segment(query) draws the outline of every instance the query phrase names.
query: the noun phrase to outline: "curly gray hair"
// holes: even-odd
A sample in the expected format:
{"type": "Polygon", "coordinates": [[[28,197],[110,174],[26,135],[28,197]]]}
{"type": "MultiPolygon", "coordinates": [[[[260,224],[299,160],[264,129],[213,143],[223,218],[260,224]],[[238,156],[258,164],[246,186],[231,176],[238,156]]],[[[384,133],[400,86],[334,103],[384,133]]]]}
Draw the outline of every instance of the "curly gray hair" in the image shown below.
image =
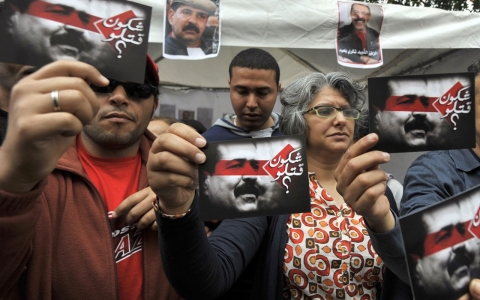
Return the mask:
{"type": "Polygon", "coordinates": [[[341,72],[333,72],[326,74],[315,72],[296,80],[290,84],[281,92],[280,99],[282,107],[280,122],[280,129],[282,133],[287,135],[298,134],[308,135],[309,128],[305,119],[302,113],[307,109],[311,102],[322,89],[326,87],[330,87],[340,92],[347,101],[351,107],[360,111],[360,117],[355,122],[354,138],[358,138],[359,130],[368,125],[368,115],[366,106],[366,97],[364,91],[365,88],[353,80],[348,74],[341,72]]]}

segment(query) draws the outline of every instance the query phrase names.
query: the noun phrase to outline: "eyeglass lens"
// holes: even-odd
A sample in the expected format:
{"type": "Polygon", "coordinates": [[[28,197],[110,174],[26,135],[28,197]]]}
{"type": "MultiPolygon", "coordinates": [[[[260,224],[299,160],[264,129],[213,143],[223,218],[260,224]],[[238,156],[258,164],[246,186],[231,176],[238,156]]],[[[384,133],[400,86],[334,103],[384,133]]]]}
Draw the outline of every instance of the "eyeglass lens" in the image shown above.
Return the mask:
{"type": "Polygon", "coordinates": [[[104,94],[112,93],[119,85],[123,86],[126,93],[129,97],[145,99],[149,98],[154,92],[154,87],[147,84],[134,83],[130,82],[123,83],[115,80],[110,80],[109,86],[101,87],[91,84],[91,88],[97,93],[104,94]]]}
{"type": "Polygon", "coordinates": [[[359,113],[358,112],[358,111],[352,108],[345,108],[325,107],[318,107],[313,109],[315,110],[317,115],[321,117],[333,117],[337,115],[338,111],[342,112],[345,118],[349,118],[353,119],[358,118],[359,113]]]}

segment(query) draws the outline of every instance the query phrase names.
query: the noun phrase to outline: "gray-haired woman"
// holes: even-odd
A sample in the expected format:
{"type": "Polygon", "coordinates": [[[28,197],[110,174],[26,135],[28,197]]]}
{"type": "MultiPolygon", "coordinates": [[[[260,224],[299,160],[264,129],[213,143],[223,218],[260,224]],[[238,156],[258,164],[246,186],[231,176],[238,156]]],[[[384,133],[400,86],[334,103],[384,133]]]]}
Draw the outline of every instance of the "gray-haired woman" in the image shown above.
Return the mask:
{"type": "MultiPolygon", "coordinates": [[[[191,205],[189,212],[174,220],[162,217],[157,211],[161,252],[165,263],[164,268],[171,284],[184,299],[216,299],[229,290],[244,271],[253,271],[251,286],[248,299],[377,299],[383,276],[384,264],[373,248],[363,218],[354,212],[337,191],[336,175],[342,178],[342,183],[351,180],[349,170],[340,168],[353,156],[345,155],[366,116],[362,114],[365,98],[361,87],[343,73],[313,73],[291,83],[280,95],[283,107],[280,125],[285,134],[305,134],[307,138],[308,167],[310,183],[311,211],[307,213],[264,217],[224,220],[208,239],[204,233],[196,198],[182,199],[175,197],[160,200],[161,205],[175,205],[179,210],[191,205]]],[[[355,170],[364,165],[352,166],[351,176],[360,177],[366,174],[365,185],[354,184],[354,188],[341,188],[347,194],[349,202],[364,201],[366,192],[368,199],[379,198],[385,191],[386,174],[378,168],[378,164],[388,160],[379,151],[375,151],[366,157],[368,167],[360,172],[355,170]]],[[[199,144],[194,133],[186,128],[175,127],[175,144],[162,143],[163,151],[181,157],[190,157],[189,161],[193,166],[196,150],[191,147],[199,144]],[[186,148],[191,149],[191,157],[184,153],[186,148]]],[[[168,172],[150,172],[149,176],[164,175],[166,184],[153,183],[154,189],[171,188],[172,184],[167,178],[194,171],[194,166],[188,171],[183,163],[181,167],[170,166],[168,172]]],[[[355,154],[361,156],[373,139],[367,137],[356,143],[362,145],[355,154]]],[[[176,192],[184,190],[184,185],[178,183],[176,192]]],[[[240,293],[236,291],[227,295],[232,298],[240,293]]],[[[152,161],[152,168],[161,165],[152,161]]]]}

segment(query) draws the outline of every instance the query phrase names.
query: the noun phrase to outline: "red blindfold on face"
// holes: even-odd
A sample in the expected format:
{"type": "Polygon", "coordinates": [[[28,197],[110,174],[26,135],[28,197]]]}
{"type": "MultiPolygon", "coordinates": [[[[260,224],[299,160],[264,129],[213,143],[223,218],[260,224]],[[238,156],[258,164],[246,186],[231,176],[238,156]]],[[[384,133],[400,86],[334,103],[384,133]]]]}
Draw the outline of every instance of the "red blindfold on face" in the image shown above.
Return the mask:
{"type": "Polygon", "coordinates": [[[437,112],[437,111],[432,104],[438,97],[419,97],[416,95],[405,95],[403,96],[390,96],[387,100],[385,104],[385,111],[404,111],[413,112],[411,111],[420,112],[437,112]]]}
{"type": "Polygon", "coordinates": [[[450,248],[458,244],[466,241],[475,237],[472,234],[468,229],[468,227],[472,220],[470,220],[463,223],[459,223],[454,225],[447,226],[436,232],[429,233],[426,238],[424,242],[424,256],[426,256],[434,254],[445,249],[450,248]]]}
{"type": "Polygon", "coordinates": [[[42,1],[33,1],[26,12],[26,14],[54,21],[75,27],[90,31],[97,32],[97,30],[94,24],[97,21],[102,19],[98,17],[84,12],[75,10],[74,8],[67,5],[58,4],[54,4],[42,1]]]}
{"type": "Polygon", "coordinates": [[[221,176],[230,176],[228,175],[237,176],[266,176],[270,175],[262,167],[269,161],[265,160],[255,160],[237,159],[235,160],[221,160],[216,164],[214,175],[221,176]]]}

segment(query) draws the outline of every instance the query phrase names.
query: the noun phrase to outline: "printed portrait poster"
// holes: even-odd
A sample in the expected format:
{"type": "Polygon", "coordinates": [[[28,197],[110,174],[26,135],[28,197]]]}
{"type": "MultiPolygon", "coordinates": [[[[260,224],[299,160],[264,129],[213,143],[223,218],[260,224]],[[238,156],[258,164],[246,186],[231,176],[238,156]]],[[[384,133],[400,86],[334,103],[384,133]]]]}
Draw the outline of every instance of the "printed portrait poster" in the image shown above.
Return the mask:
{"type": "Polygon", "coordinates": [[[206,156],[206,162],[199,166],[200,212],[201,219],[206,221],[211,220],[269,215],[288,214],[310,211],[310,203],[305,135],[292,135],[292,136],[246,139],[210,143],[203,149],[206,156]]]}
{"type": "Polygon", "coordinates": [[[369,112],[370,131],[378,134],[379,140],[374,149],[390,152],[409,152],[454,149],[475,148],[475,110],[474,77],[473,73],[452,73],[450,74],[441,74],[368,78],[369,112]]]}
{"type": "Polygon", "coordinates": [[[147,49],[151,12],[151,7],[125,1],[81,0],[35,0],[31,1],[7,0],[4,5],[0,18],[0,60],[4,62],[21,64],[25,65],[42,66],[57,60],[72,60],[81,61],[95,66],[104,76],[114,79],[135,82],[144,82],[147,49]]]}
{"type": "Polygon", "coordinates": [[[189,110],[180,110],[179,108],[178,113],[178,119],[181,120],[194,120],[195,118],[195,111],[189,110]]]}
{"type": "Polygon", "coordinates": [[[185,60],[199,60],[218,56],[220,48],[220,40],[221,36],[220,31],[221,26],[220,17],[220,0],[163,0],[166,1],[164,17],[164,25],[165,31],[163,47],[163,56],[170,59],[185,60]]]}
{"type": "Polygon", "coordinates": [[[468,286],[472,278],[480,278],[480,187],[476,187],[416,213],[400,218],[400,224],[404,243],[411,286],[416,299],[428,300],[447,299],[457,299],[468,292],[468,286]]]}
{"type": "Polygon", "coordinates": [[[383,65],[383,55],[380,40],[380,36],[384,15],[382,6],[377,4],[342,1],[338,1],[338,9],[339,13],[338,24],[338,28],[336,41],[337,57],[338,63],[343,66],[355,68],[374,68],[383,65]]]}

